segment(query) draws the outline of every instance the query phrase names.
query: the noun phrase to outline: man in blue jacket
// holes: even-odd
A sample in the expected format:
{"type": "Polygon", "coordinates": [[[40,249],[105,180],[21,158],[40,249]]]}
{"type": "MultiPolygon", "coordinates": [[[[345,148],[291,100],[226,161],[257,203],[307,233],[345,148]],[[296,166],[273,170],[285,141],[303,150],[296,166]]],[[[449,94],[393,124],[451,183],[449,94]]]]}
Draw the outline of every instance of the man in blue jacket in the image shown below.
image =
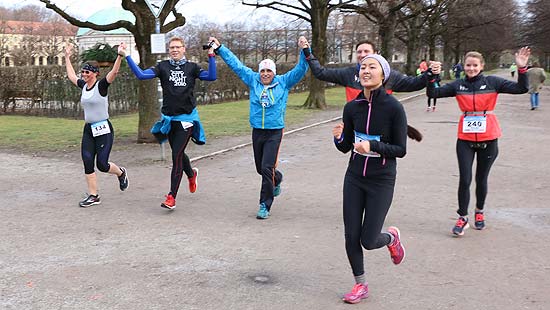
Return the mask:
{"type": "MultiPolygon", "coordinates": [[[[258,72],[256,72],[242,64],[240,60],[226,47],[220,44],[216,38],[212,37],[209,40],[219,47],[214,50],[249,88],[250,112],[249,121],[252,128],[252,138],[255,164],[257,173],[262,176],[262,182],[257,219],[267,219],[270,214],[274,198],[280,194],[280,186],[283,176],[281,172],[276,169],[279,150],[283,134],[287,102],[290,89],[304,77],[308,69],[308,65],[303,52],[300,53],[299,62],[293,69],[282,75],[276,75],[276,64],[270,59],[265,59],[260,62],[258,72]]],[[[300,41],[307,42],[303,36],[300,41]]]]}

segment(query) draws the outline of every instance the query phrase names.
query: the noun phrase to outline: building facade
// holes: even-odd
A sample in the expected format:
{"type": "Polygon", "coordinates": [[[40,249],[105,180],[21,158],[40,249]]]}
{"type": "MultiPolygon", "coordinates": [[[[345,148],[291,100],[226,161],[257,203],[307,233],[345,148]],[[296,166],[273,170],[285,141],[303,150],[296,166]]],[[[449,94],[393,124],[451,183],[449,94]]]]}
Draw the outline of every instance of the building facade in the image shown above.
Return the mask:
{"type": "Polygon", "coordinates": [[[38,22],[16,21],[0,21],[0,66],[7,66],[46,65],[51,65],[55,64],[60,65],[64,65],[64,49],[66,44],[73,43],[77,28],[67,23],[54,23],[38,22]]]}

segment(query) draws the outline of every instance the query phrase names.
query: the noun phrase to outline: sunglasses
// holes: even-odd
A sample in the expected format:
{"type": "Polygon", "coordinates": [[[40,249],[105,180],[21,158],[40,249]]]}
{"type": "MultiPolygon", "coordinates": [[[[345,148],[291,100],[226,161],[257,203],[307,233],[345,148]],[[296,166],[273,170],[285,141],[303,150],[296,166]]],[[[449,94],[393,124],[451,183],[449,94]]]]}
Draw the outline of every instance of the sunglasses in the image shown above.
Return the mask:
{"type": "Polygon", "coordinates": [[[81,73],[85,74],[89,74],[93,72],[92,71],[86,70],[81,70],[81,73]]]}

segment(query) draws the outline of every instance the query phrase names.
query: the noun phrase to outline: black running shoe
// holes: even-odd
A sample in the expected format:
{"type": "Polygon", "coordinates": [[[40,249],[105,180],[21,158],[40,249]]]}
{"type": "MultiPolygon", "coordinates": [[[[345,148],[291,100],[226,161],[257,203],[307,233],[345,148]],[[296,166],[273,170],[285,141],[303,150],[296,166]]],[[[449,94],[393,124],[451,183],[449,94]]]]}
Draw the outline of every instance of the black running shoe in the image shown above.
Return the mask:
{"type": "Polygon", "coordinates": [[[100,198],[99,195],[89,195],[87,198],[79,202],[79,206],[85,208],[89,207],[93,205],[101,204],[100,198]]]}
{"type": "Polygon", "coordinates": [[[464,235],[464,230],[468,229],[469,227],[468,219],[464,217],[459,217],[455,225],[452,230],[452,233],[457,236],[460,236],[464,235]]]}
{"type": "Polygon", "coordinates": [[[128,188],[129,184],[128,175],[127,177],[127,172],[126,168],[122,167],[120,167],[120,170],[123,172],[121,176],[118,177],[120,190],[123,191],[124,191],[128,188]]]}
{"type": "Polygon", "coordinates": [[[475,229],[479,230],[483,230],[485,228],[484,213],[482,212],[477,212],[476,210],[475,215],[475,229]]]}

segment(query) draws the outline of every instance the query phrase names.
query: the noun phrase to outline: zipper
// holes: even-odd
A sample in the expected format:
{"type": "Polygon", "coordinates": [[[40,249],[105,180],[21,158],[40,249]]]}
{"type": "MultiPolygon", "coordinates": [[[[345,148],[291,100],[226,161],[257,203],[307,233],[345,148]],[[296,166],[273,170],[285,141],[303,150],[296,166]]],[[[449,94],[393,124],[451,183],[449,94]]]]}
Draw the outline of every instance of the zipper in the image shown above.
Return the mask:
{"type": "MultiPolygon", "coordinates": [[[[475,86],[472,82],[473,101],[473,111],[477,111],[475,101],[476,97],[475,96],[475,86]]],[[[478,141],[478,134],[477,132],[473,134],[475,134],[475,141],[478,141]]]]}
{"type": "Polygon", "coordinates": [[[264,128],[265,126],[265,107],[262,106],[262,129],[266,129],[264,128]]]}
{"type": "MultiPolygon", "coordinates": [[[[369,97],[368,106],[368,113],[366,125],[366,134],[369,135],[369,130],[371,113],[372,109],[372,101],[373,93],[371,92],[369,97]]],[[[365,160],[363,172],[363,177],[365,177],[368,164],[368,161],[369,157],[365,157],[365,160]]]]}

